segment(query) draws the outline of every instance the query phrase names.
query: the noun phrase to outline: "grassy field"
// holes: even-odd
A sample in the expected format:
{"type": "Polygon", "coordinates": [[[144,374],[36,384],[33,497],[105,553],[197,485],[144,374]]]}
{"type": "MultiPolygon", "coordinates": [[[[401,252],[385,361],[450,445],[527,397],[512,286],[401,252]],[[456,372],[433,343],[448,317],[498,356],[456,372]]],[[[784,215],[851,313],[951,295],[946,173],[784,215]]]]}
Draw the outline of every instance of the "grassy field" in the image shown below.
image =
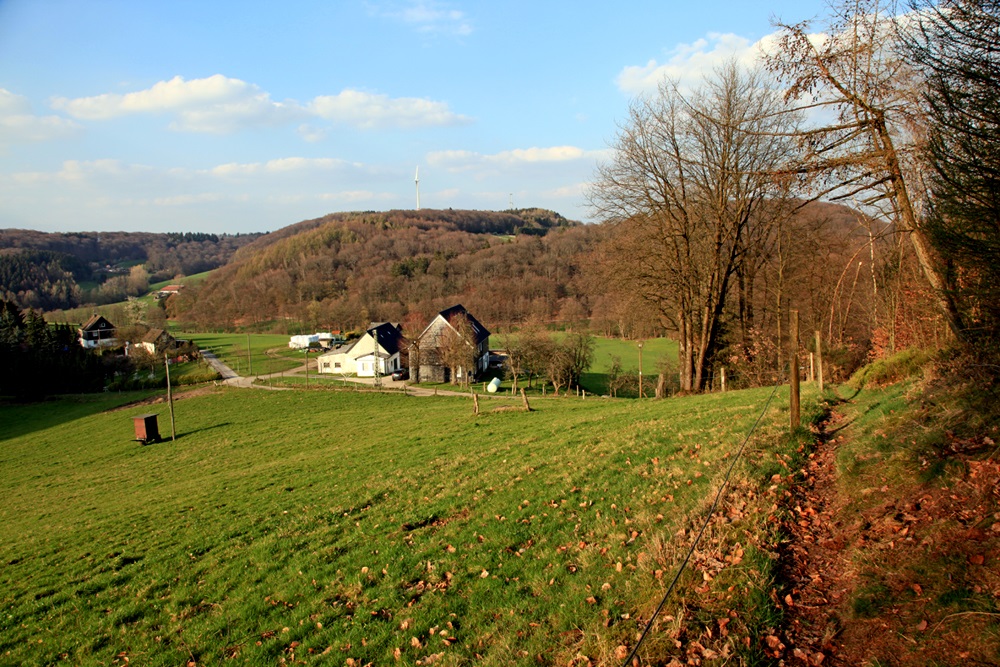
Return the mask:
{"type": "Polygon", "coordinates": [[[304,360],[304,353],[288,348],[289,336],[280,334],[249,334],[250,355],[248,359],[247,352],[247,334],[227,334],[174,332],[175,337],[189,340],[198,345],[200,349],[211,351],[224,363],[242,375],[247,375],[248,363],[252,363],[253,372],[257,375],[287,371],[301,366],[304,360]]]}
{"type": "MultiPolygon", "coordinates": [[[[595,341],[594,360],[590,370],[581,377],[581,386],[593,393],[604,394],[608,392],[607,374],[615,356],[620,359],[622,370],[626,372],[639,372],[639,349],[636,341],[598,337],[595,341]]],[[[644,380],[649,382],[644,387],[645,392],[653,393],[658,373],[662,370],[665,363],[676,369],[677,349],[677,341],[665,338],[643,340],[642,357],[642,368],[644,380]]]]}
{"type": "Polygon", "coordinates": [[[151,294],[169,285],[178,284],[189,286],[202,284],[211,275],[212,270],[195,274],[175,279],[170,279],[150,284],[149,289],[151,294]]]}
{"type": "MultiPolygon", "coordinates": [[[[564,399],[535,400],[535,412],[502,411],[474,415],[466,398],[416,398],[393,394],[216,389],[176,403],[178,441],[142,446],[132,441],[132,415],[159,411],[162,433],[167,412],[162,404],[110,410],[129,396],[67,398],[34,405],[0,405],[0,611],[0,662],[13,665],[132,664],[317,664],[615,664],[650,616],[691,536],[690,517],[703,509],[732,455],[767,400],[770,389],[653,402],[564,399]]],[[[710,642],[700,634],[678,635],[681,622],[715,627],[716,649],[754,653],[752,621],[735,611],[724,637],[715,620],[752,598],[770,610],[767,555],[753,552],[751,526],[736,522],[735,516],[757,516],[752,503],[770,504],[750,481],[736,499],[722,508],[684,581],[688,587],[668,609],[644,650],[662,659],[680,640],[710,642]],[[710,595],[708,579],[724,605],[721,612],[698,595],[710,595]]],[[[780,391],[752,445],[753,476],[767,479],[792,457],[776,452],[788,413],[780,391]]]]}
{"type": "MultiPolygon", "coordinates": [[[[593,360],[590,370],[582,375],[580,384],[582,388],[591,394],[606,395],[608,391],[608,372],[615,358],[620,359],[622,371],[636,373],[640,369],[638,341],[615,338],[595,337],[593,360]]],[[[648,382],[644,387],[646,392],[652,393],[655,386],[656,378],[665,363],[671,363],[676,367],[677,349],[677,341],[665,338],[643,340],[642,359],[642,372],[648,382]]],[[[490,341],[491,349],[502,350],[506,336],[493,335],[490,341]]],[[[509,388],[505,382],[504,388],[509,388]]]]}

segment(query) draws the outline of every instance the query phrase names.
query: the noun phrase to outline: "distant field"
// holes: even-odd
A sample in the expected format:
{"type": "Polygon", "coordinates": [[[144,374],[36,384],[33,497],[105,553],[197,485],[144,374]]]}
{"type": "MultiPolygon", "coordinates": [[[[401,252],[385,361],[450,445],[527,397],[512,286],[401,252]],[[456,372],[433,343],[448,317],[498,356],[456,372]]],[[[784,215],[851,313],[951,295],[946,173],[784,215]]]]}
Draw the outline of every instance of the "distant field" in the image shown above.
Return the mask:
{"type": "Polygon", "coordinates": [[[154,292],[168,285],[176,284],[189,285],[197,285],[202,283],[210,276],[213,271],[211,270],[176,279],[170,279],[151,284],[149,287],[150,292],[154,292]]]}
{"type": "Polygon", "coordinates": [[[242,375],[248,375],[248,365],[252,364],[253,375],[260,375],[285,371],[300,367],[304,361],[304,354],[288,348],[289,336],[278,334],[249,334],[250,355],[247,354],[248,334],[226,334],[174,332],[176,337],[192,341],[202,349],[212,351],[224,363],[242,375]],[[270,350],[274,350],[273,354],[266,354],[270,350]]]}
{"type": "MultiPolygon", "coordinates": [[[[677,550],[670,546],[691,511],[699,508],[768,396],[769,389],[660,401],[536,399],[534,412],[473,413],[467,398],[416,398],[393,394],[218,389],[176,403],[178,441],[145,446],[132,442],[132,416],[156,411],[165,432],[166,405],[141,405],[106,412],[129,396],[70,398],[32,405],[0,405],[0,611],[0,663],[15,665],[86,664],[252,664],[395,664],[488,665],[583,664],[578,656],[614,665],[616,646],[630,644],[667,584],[677,550]]],[[[649,644],[672,651],[668,622],[649,644]]],[[[784,424],[783,401],[774,404],[764,424],[784,424]]],[[[701,586],[700,572],[684,579],[701,586]]]]}
{"type": "MultiPolygon", "coordinates": [[[[593,362],[589,372],[584,373],[581,379],[581,387],[589,393],[603,395],[608,394],[608,381],[607,374],[615,356],[620,359],[623,372],[637,372],[639,368],[639,350],[637,341],[615,338],[595,337],[595,344],[593,362]]],[[[664,362],[669,363],[672,368],[676,368],[677,351],[677,341],[665,338],[643,340],[642,361],[642,369],[644,376],[651,382],[645,387],[650,390],[655,384],[657,375],[664,362]]],[[[495,349],[503,349],[504,337],[495,335],[490,339],[490,348],[495,349]]]]}

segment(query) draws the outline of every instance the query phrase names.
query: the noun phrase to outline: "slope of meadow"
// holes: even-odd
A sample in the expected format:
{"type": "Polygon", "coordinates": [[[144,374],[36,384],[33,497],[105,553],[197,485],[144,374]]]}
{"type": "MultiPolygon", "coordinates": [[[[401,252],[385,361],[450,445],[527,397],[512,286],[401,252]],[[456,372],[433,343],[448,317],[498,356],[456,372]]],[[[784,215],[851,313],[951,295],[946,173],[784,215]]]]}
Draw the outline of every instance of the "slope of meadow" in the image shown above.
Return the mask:
{"type": "MultiPolygon", "coordinates": [[[[473,415],[469,400],[344,392],[274,392],[219,389],[177,402],[177,441],[145,446],[132,442],[132,415],[160,411],[160,431],[170,433],[166,408],[139,404],[111,410],[129,397],[105,396],[0,408],[0,519],[5,527],[0,549],[0,662],[7,664],[190,664],[272,664],[297,661],[372,664],[610,664],[622,659],[651,614],[691,538],[691,518],[706,510],[708,498],[770,394],[770,389],[658,401],[538,399],[531,414],[510,410],[473,415]]],[[[783,470],[791,456],[774,452],[787,414],[780,390],[751,445],[750,467],[740,466],[739,493],[722,505],[682,584],[686,587],[667,608],[643,649],[644,656],[759,654],[759,638],[773,620],[739,606],[756,601],[769,608],[771,556],[754,545],[770,500],[757,482],[783,470]]],[[[487,411],[506,404],[496,399],[485,403],[487,411]]]]}

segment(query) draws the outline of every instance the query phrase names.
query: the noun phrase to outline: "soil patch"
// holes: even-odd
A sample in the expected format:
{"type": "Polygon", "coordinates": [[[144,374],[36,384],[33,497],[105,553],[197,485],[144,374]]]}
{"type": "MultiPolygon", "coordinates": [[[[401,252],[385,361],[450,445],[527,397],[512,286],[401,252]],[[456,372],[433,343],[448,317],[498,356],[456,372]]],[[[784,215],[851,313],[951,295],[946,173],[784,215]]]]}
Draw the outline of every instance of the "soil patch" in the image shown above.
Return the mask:
{"type": "MultiPolygon", "coordinates": [[[[175,391],[173,397],[174,401],[178,401],[201,396],[217,392],[218,388],[213,385],[205,385],[186,391],[175,391]]],[[[164,394],[135,401],[108,410],[105,412],[115,412],[129,410],[139,406],[159,404],[166,403],[168,397],[164,394]]]]}
{"type": "Polygon", "coordinates": [[[782,554],[782,589],[779,595],[786,621],[779,657],[793,665],[892,665],[902,667],[935,664],[996,665],[1000,655],[1000,462],[949,457],[948,462],[953,472],[926,480],[929,469],[941,462],[915,461],[910,474],[844,498],[835,463],[837,449],[852,435],[849,426],[830,438],[830,431],[844,425],[844,415],[835,413],[823,428],[803,473],[804,481],[786,494],[784,531],[789,537],[782,554]]]}

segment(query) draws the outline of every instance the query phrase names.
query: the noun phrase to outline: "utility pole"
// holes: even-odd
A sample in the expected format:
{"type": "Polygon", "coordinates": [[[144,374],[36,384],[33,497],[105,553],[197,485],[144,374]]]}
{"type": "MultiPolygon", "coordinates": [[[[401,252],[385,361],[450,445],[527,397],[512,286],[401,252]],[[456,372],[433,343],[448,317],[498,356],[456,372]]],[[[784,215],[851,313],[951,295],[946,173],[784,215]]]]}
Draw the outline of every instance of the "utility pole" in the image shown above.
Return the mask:
{"type": "Polygon", "coordinates": [[[172,389],[170,379],[169,362],[169,358],[166,352],[164,352],[165,368],[166,373],[167,393],[169,408],[171,427],[171,438],[172,442],[176,440],[174,409],[172,395],[172,389]]]}

